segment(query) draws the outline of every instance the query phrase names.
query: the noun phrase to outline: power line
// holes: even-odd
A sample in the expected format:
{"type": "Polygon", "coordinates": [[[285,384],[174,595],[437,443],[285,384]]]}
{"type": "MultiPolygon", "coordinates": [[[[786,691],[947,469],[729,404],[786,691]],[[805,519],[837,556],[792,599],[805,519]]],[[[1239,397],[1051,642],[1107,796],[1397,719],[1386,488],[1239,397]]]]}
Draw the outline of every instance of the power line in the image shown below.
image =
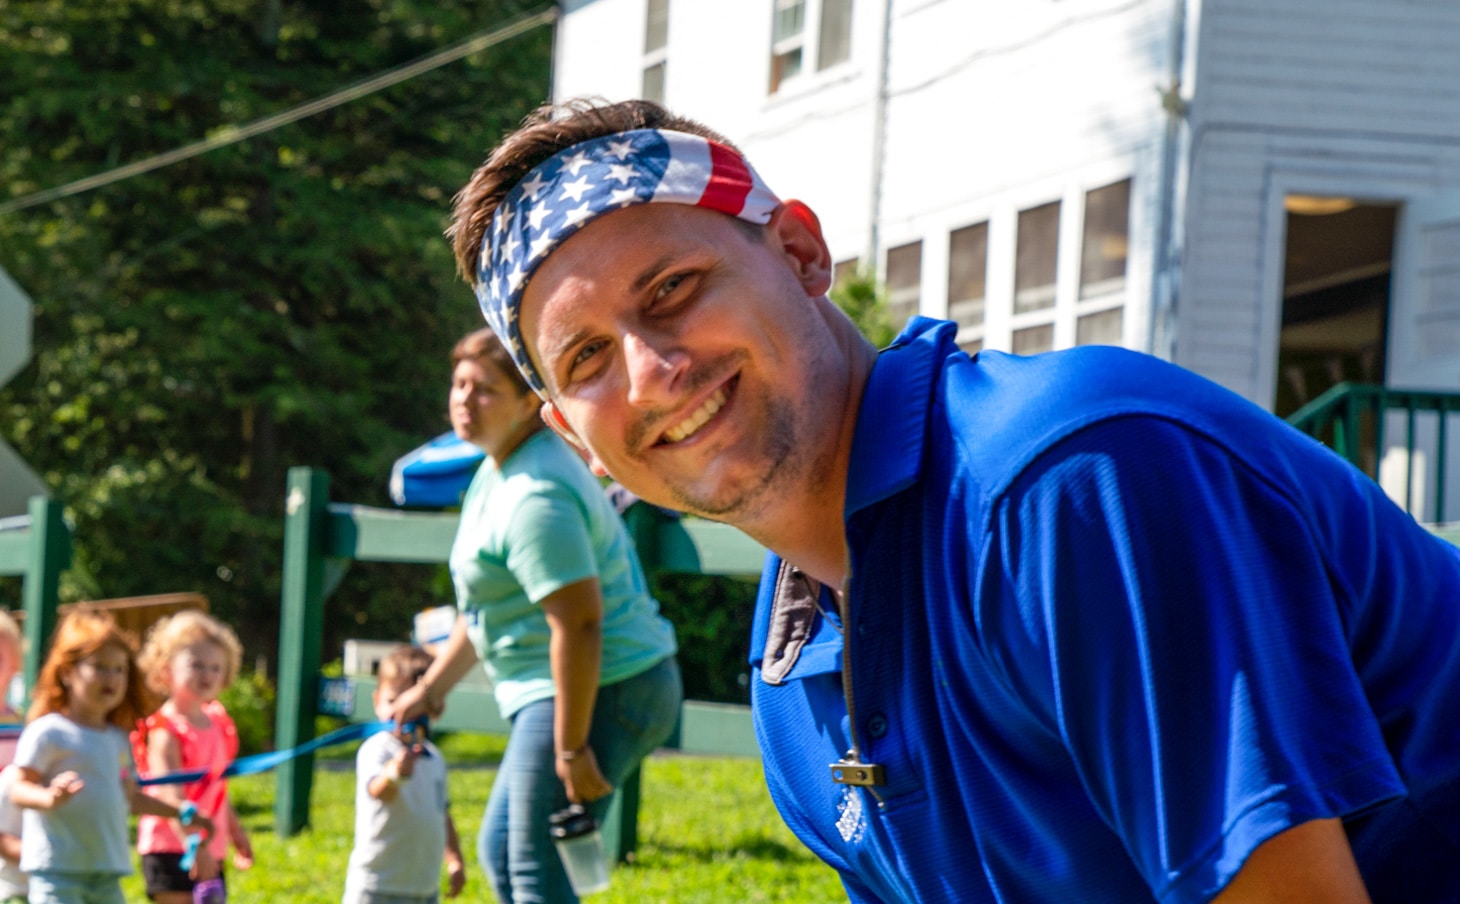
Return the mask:
{"type": "Polygon", "coordinates": [[[539,26],[552,23],[557,17],[557,7],[551,7],[496,30],[476,35],[444,49],[314,100],[241,126],[225,126],[209,138],[98,174],[0,203],[0,216],[107,185],[240,142],[377,92],[525,33],[539,26]]]}

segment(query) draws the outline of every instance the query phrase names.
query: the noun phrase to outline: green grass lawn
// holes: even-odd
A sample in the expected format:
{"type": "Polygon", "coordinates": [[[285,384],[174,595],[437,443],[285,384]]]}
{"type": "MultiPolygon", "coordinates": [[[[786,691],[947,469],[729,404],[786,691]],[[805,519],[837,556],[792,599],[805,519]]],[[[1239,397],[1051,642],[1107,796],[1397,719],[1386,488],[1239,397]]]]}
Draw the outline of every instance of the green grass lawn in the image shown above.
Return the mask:
{"type": "MultiPolygon", "coordinates": [[[[615,870],[609,891],[587,898],[595,904],[644,904],[648,902],[789,902],[813,904],[846,900],[834,872],[809,854],[784,826],[769,799],[758,760],[659,754],[645,762],[637,858],[615,870]]],[[[273,775],[254,776],[230,780],[231,797],[253,840],[257,864],[250,872],[230,871],[230,904],[293,902],[300,904],[338,903],[352,842],[354,794],[353,747],[341,747],[316,766],[311,827],[293,838],[281,839],[273,833],[273,775]]],[[[453,814],[463,840],[470,879],[460,901],[494,901],[475,858],[475,837],[504,739],[458,734],[442,738],[441,745],[451,767],[449,777],[453,814]]],[[[146,900],[139,875],[123,883],[129,902],[146,900]]]]}

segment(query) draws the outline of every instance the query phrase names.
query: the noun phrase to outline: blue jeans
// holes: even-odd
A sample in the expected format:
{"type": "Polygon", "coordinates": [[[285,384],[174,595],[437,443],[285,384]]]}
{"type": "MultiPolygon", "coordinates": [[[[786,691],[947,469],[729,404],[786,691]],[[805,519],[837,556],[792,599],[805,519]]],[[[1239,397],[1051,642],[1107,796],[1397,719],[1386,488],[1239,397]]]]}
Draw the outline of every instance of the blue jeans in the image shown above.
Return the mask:
{"type": "MultiPolygon", "coordinates": [[[[502,904],[573,904],[577,901],[548,832],[548,815],[568,804],[565,790],[556,774],[553,729],[555,700],[549,699],[526,705],[513,715],[508,743],[487,803],[478,840],[479,859],[502,904]]],[[[673,655],[640,674],[598,690],[588,741],[607,781],[618,787],[639,762],[667,739],[678,717],[682,695],[680,673],[673,655]]],[[[602,820],[612,796],[598,800],[589,806],[602,820]]]]}
{"type": "Polygon", "coordinates": [[[118,874],[93,872],[50,872],[38,871],[30,874],[28,901],[32,904],[125,904],[118,874]]]}

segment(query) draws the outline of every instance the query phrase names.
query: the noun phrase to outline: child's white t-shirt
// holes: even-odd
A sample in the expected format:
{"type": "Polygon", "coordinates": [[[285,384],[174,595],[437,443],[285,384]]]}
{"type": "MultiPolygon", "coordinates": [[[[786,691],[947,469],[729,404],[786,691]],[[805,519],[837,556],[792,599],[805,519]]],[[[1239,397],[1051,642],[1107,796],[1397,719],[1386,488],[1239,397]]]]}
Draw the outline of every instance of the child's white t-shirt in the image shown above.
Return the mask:
{"type": "Polygon", "coordinates": [[[438,891],[446,840],[445,821],[448,800],[445,762],[439,751],[428,741],[425,746],[427,754],[416,758],[412,777],[401,779],[397,796],[388,803],[369,796],[368,785],[402,748],[402,741],[384,730],[364,740],[357,753],[355,842],[347,872],[345,898],[349,902],[360,891],[406,895],[428,895],[438,891]]]}
{"type": "Polygon", "coordinates": [[[21,869],[28,873],[37,871],[129,874],[132,870],[128,832],[129,805],[122,782],[122,774],[134,771],[128,738],[121,729],[111,726],[100,729],[86,728],[58,713],[50,713],[26,725],[18,741],[14,763],[38,772],[43,785],[64,771],[75,771],[86,786],[52,811],[23,810],[21,869]]]}

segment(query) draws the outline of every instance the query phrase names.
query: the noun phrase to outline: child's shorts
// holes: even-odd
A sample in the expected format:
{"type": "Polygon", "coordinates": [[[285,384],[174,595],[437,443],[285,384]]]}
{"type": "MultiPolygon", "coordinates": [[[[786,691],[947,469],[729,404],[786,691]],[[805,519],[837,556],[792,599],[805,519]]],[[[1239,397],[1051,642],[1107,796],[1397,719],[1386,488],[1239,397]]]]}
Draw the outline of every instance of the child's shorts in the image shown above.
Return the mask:
{"type": "MultiPolygon", "coordinates": [[[[180,865],[182,855],[178,853],[154,853],[141,855],[143,877],[149,900],[162,892],[191,892],[196,883],[180,865]]],[[[219,878],[226,881],[221,863],[219,869],[219,878]]]]}

